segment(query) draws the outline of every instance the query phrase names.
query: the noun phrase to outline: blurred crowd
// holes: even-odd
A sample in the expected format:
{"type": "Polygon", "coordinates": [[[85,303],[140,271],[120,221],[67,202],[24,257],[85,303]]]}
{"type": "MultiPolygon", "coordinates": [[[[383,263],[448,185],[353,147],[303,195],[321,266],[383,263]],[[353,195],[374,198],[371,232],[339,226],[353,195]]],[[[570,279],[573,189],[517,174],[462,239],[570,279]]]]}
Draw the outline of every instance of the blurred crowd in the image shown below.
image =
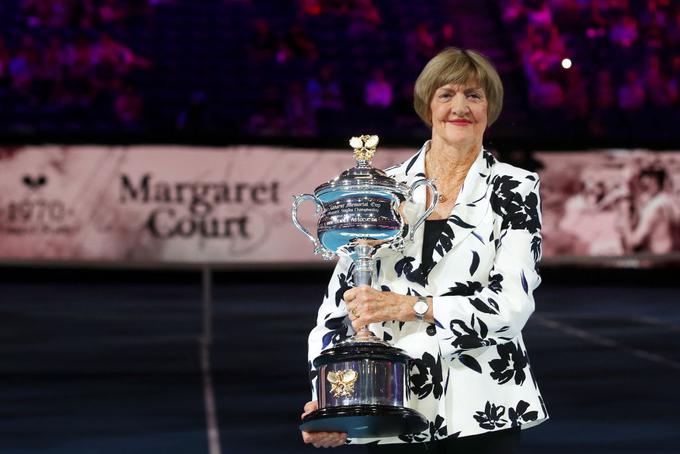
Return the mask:
{"type": "MultiPolygon", "coordinates": [[[[523,69],[527,87],[526,106],[532,113],[530,121],[536,133],[551,137],[557,130],[570,137],[604,139],[665,139],[677,121],[680,101],[680,4],[671,0],[648,0],[636,2],[625,0],[501,0],[498,12],[506,29],[499,34],[512,37],[517,62],[523,69]]],[[[266,100],[262,111],[254,112],[247,128],[252,135],[318,136],[323,123],[335,124],[347,116],[327,114],[359,107],[379,126],[384,122],[405,129],[418,127],[410,109],[412,83],[420,67],[440,49],[449,45],[465,45],[464,37],[458,37],[456,24],[467,17],[458,10],[462,2],[452,2],[440,12],[423,21],[403,10],[403,21],[385,20],[385,13],[395,13],[401,2],[387,3],[369,0],[340,1],[324,0],[298,0],[295,22],[287,28],[272,30],[272,23],[265,16],[253,20],[249,57],[258,63],[274,61],[280,66],[293,62],[306,62],[314,75],[306,81],[297,80],[279,89],[287,98],[277,107],[266,100]],[[358,64],[349,73],[340,71],[330,62],[345,61],[330,54],[322,33],[330,28],[345,35],[338,40],[348,44],[352,56],[363,59],[387,40],[394,59],[385,58],[374,67],[358,64]],[[262,129],[263,122],[274,127],[262,129]]],[[[276,89],[268,86],[264,91],[271,95],[276,89]]]]}
{"type": "Polygon", "coordinates": [[[506,119],[511,134],[524,134],[526,138],[563,136],[580,138],[647,139],[677,137],[680,82],[680,4],[671,0],[504,0],[473,5],[463,0],[416,2],[398,0],[170,0],[21,0],[0,3],[0,125],[0,132],[23,121],[38,133],[54,119],[70,119],[76,131],[92,132],[91,123],[120,131],[225,132],[256,137],[339,137],[369,128],[400,139],[422,136],[426,130],[411,108],[413,84],[424,63],[445,46],[468,46],[477,23],[491,38],[485,40],[499,69],[509,92],[520,99],[512,99],[498,129],[506,119]],[[157,18],[159,7],[168,4],[171,12],[163,26],[148,30],[157,18]],[[173,57],[167,46],[187,46],[173,57]]]}
{"type": "Polygon", "coordinates": [[[539,111],[548,124],[563,125],[575,132],[597,138],[613,136],[623,130],[645,130],[641,137],[654,137],[654,133],[663,134],[665,128],[673,127],[678,118],[680,73],[680,3],[669,0],[503,0],[503,20],[510,30],[528,82],[528,96],[531,107],[539,111]]]}
{"type": "Polygon", "coordinates": [[[145,26],[156,7],[163,0],[134,1],[130,0],[23,0],[2,5],[3,28],[0,32],[0,98],[4,104],[15,106],[13,114],[20,117],[22,113],[27,114],[27,122],[47,121],[56,115],[85,123],[94,116],[101,117],[102,123],[127,129],[140,127],[144,108],[143,95],[133,84],[135,72],[148,70],[154,65],[151,59],[135,51],[125,40],[131,28],[145,26]]]}
{"type": "Polygon", "coordinates": [[[251,113],[245,128],[249,134],[257,136],[273,136],[312,137],[329,133],[338,135],[338,128],[356,129],[352,124],[357,119],[370,120],[376,130],[418,130],[420,125],[411,107],[413,83],[420,69],[438,50],[451,45],[459,45],[454,26],[445,15],[431,13],[437,9],[426,2],[413,3],[366,0],[298,0],[294,2],[294,17],[287,23],[258,13],[252,2],[240,0],[236,3],[252,7],[247,58],[253,72],[270,67],[272,72],[292,75],[284,80],[272,80],[265,76],[261,106],[251,113]]]}

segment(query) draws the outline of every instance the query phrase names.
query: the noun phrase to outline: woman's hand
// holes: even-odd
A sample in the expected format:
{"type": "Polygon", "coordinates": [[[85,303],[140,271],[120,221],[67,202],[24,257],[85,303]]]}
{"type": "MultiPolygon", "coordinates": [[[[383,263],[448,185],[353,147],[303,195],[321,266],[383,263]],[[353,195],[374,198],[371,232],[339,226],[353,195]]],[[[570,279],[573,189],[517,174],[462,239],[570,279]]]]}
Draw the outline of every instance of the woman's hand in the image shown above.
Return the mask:
{"type": "MultiPolygon", "coordinates": [[[[302,436],[304,443],[313,445],[314,447],[319,448],[337,447],[345,444],[347,437],[347,433],[337,432],[310,432],[302,431],[302,436]]],[[[318,405],[316,401],[308,401],[304,407],[304,411],[301,416],[301,420],[308,414],[317,409],[318,405]]]]}
{"type": "Polygon", "coordinates": [[[353,328],[358,332],[362,327],[371,323],[376,323],[386,321],[410,321],[415,320],[415,314],[413,311],[413,306],[418,298],[414,296],[401,295],[393,292],[378,290],[366,285],[353,288],[345,292],[343,296],[353,328]]]}

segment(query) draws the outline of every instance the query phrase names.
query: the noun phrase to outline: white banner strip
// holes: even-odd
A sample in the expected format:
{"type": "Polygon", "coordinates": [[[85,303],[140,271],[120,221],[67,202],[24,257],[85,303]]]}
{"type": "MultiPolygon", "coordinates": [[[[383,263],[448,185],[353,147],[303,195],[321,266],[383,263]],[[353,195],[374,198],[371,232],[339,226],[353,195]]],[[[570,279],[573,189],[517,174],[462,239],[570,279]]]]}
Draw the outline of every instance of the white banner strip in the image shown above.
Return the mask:
{"type": "MultiPolygon", "coordinates": [[[[355,164],[351,150],[309,150],[243,146],[220,148],[176,146],[105,147],[101,146],[41,146],[0,150],[0,261],[7,264],[28,262],[136,266],[179,266],[209,264],[216,266],[304,266],[324,263],[313,255],[313,244],[292,226],[290,212],[293,194],[308,193],[355,164]]],[[[680,247],[680,160],[677,152],[604,150],[585,153],[536,153],[535,158],[542,165],[543,237],[544,263],[606,263],[623,266],[638,266],[654,260],[678,262],[680,247]],[[641,232],[643,226],[653,226],[649,233],[641,232]],[[654,182],[662,182],[654,194],[654,182]]],[[[374,162],[375,167],[385,168],[407,159],[416,149],[378,149],[374,162]]],[[[300,209],[300,221],[313,232],[316,221],[313,205],[309,202],[300,209]]]]}
{"type": "MultiPolygon", "coordinates": [[[[314,263],[312,243],[293,227],[290,212],[293,194],[313,192],[316,187],[354,165],[352,150],[304,150],[251,147],[214,148],[169,146],[107,147],[74,147],[49,146],[21,148],[0,154],[0,260],[86,261],[135,263],[222,264],[255,263],[314,263]]],[[[379,149],[374,165],[384,168],[405,159],[416,150],[379,149]]],[[[300,210],[300,222],[312,229],[316,222],[312,203],[300,210]]]]}

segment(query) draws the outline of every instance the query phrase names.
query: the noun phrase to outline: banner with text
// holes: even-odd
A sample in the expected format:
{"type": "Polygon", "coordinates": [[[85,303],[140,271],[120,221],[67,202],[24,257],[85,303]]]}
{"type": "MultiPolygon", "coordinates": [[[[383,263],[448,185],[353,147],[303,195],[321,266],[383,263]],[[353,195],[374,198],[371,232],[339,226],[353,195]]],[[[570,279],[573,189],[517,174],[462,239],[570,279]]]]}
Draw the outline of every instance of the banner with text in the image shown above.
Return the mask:
{"type": "MultiPolygon", "coordinates": [[[[301,150],[259,147],[234,147],[222,148],[163,146],[108,147],[92,146],[41,146],[0,150],[0,260],[48,260],[195,263],[300,263],[321,261],[313,253],[313,244],[292,226],[290,213],[293,195],[313,192],[316,187],[354,165],[352,150],[301,150]]],[[[379,149],[373,165],[384,168],[404,160],[416,150],[379,149]]],[[[316,220],[313,203],[307,203],[300,208],[300,221],[313,230],[316,220]]]]}
{"type": "MultiPolygon", "coordinates": [[[[316,187],[355,164],[351,150],[305,150],[268,147],[234,147],[218,148],[175,146],[35,146],[0,150],[0,261],[58,261],[170,264],[251,264],[322,263],[321,258],[313,256],[313,244],[292,226],[290,213],[293,194],[311,193],[316,187]]],[[[543,203],[543,248],[545,261],[574,261],[612,257],[663,257],[680,253],[680,152],[601,150],[597,152],[535,153],[531,160],[540,168],[543,203]]],[[[413,154],[415,149],[379,149],[373,164],[381,169],[403,161],[413,154]]],[[[300,207],[300,222],[313,231],[317,221],[312,202],[300,207]]]]}

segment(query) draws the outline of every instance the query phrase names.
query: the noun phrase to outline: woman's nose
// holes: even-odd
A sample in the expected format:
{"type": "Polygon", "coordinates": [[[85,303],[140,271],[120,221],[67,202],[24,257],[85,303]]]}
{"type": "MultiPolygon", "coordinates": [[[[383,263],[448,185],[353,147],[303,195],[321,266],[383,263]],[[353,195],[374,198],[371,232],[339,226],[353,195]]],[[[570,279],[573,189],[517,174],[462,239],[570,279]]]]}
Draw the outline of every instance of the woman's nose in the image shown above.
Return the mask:
{"type": "Polygon", "coordinates": [[[469,106],[467,104],[467,99],[465,95],[461,93],[458,93],[454,96],[451,108],[453,113],[458,116],[465,116],[469,110],[469,106]]]}

